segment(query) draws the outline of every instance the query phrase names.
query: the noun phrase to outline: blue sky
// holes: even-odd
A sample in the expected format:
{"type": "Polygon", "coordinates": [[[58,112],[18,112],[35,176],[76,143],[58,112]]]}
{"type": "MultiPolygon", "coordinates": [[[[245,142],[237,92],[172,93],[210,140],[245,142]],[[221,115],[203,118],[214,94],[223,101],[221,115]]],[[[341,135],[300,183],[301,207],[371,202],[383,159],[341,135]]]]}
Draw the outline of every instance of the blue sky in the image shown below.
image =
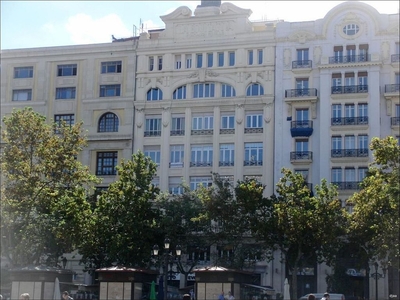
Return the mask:
{"type": "MultiPolygon", "coordinates": [[[[159,28],[163,28],[164,24],[159,17],[173,11],[180,6],[187,6],[193,11],[202,1],[56,1],[27,1],[1,0],[1,49],[29,48],[111,42],[111,34],[118,38],[129,37],[133,35],[133,26],[139,27],[142,22],[144,30],[159,28]]],[[[228,1],[238,6],[253,10],[250,20],[267,20],[282,19],[286,21],[305,21],[323,18],[330,9],[345,1],[228,1]]],[[[381,13],[399,13],[399,1],[361,1],[369,4],[375,8],[381,13]]]]}

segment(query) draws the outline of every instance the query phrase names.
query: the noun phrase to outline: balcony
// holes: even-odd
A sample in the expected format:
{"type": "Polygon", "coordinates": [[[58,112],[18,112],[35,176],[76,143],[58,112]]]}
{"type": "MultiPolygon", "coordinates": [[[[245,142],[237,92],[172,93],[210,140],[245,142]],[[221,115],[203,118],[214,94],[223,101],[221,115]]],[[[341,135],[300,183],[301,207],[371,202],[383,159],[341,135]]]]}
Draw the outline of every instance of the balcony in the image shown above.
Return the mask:
{"type": "Polygon", "coordinates": [[[362,54],[364,55],[359,55],[341,56],[329,57],[329,63],[332,64],[341,64],[350,63],[367,62],[371,60],[371,58],[370,54],[362,54]]]}
{"type": "Polygon", "coordinates": [[[169,165],[170,168],[182,168],[184,165],[184,163],[182,162],[170,162],[169,165]]]}
{"type": "Polygon", "coordinates": [[[304,97],[317,97],[317,89],[313,88],[305,88],[303,89],[293,89],[285,90],[285,98],[289,98],[304,97]]]}
{"type": "Polygon", "coordinates": [[[220,134],[233,134],[235,133],[235,129],[234,128],[232,129],[220,129],[220,134]]]}
{"type": "Polygon", "coordinates": [[[190,167],[209,167],[213,165],[212,161],[207,161],[203,162],[199,161],[201,162],[190,162],[190,167]]]}
{"type": "Polygon", "coordinates": [[[332,184],[336,185],[338,188],[338,190],[359,190],[360,188],[360,183],[362,182],[357,182],[349,181],[347,182],[332,182],[332,184]]]}
{"type": "Polygon", "coordinates": [[[392,117],[391,120],[391,126],[400,126],[400,117],[392,117]]]}
{"type": "Polygon", "coordinates": [[[234,166],[234,161],[220,161],[219,164],[220,167],[227,167],[234,166]]]}
{"type": "Polygon", "coordinates": [[[144,137],[152,137],[161,136],[161,130],[159,131],[145,131],[144,133],[144,137]]]}
{"type": "Polygon", "coordinates": [[[343,117],[331,118],[331,125],[334,126],[356,125],[368,125],[368,117],[366,116],[362,117],[343,117]]]}
{"type": "Polygon", "coordinates": [[[245,128],[244,131],[245,134],[250,133],[263,133],[263,129],[262,127],[260,128],[245,128]]]}
{"type": "Polygon", "coordinates": [[[366,149],[332,149],[331,152],[331,157],[334,158],[353,157],[368,157],[368,148],[364,148],[366,149]]]}
{"type": "Polygon", "coordinates": [[[294,137],[308,137],[312,135],[313,131],[313,121],[307,120],[303,120],[299,121],[292,121],[291,124],[291,136],[294,137]]]}
{"type": "Polygon", "coordinates": [[[368,93],[368,85],[353,85],[349,86],[335,86],[331,87],[331,94],[345,94],[364,93],[368,93]]]}
{"type": "Polygon", "coordinates": [[[191,130],[191,135],[213,135],[213,129],[207,129],[209,130],[203,129],[205,130],[191,130]]]}
{"type": "Polygon", "coordinates": [[[185,135],[185,130],[171,130],[170,132],[170,136],[181,136],[185,135]]]}
{"type": "Polygon", "coordinates": [[[399,93],[400,91],[400,84],[389,84],[385,85],[385,93],[399,93]]]}
{"type": "Polygon", "coordinates": [[[290,157],[291,161],[311,161],[312,159],[313,153],[310,151],[297,151],[293,152],[290,152],[290,157]]]}
{"type": "Polygon", "coordinates": [[[292,69],[305,69],[312,68],[312,60],[300,60],[296,61],[292,61],[292,69]]]}
{"type": "Polygon", "coordinates": [[[400,54],[395,54],[391,55],[391,63],[399,63],[400,61],[400,54]]]}
{"type": "Polygon", "coordinates": [[[263,165],[263,161],[261,160],[245,160],[244,162],[244,166],[261,166],[263,165]]]}

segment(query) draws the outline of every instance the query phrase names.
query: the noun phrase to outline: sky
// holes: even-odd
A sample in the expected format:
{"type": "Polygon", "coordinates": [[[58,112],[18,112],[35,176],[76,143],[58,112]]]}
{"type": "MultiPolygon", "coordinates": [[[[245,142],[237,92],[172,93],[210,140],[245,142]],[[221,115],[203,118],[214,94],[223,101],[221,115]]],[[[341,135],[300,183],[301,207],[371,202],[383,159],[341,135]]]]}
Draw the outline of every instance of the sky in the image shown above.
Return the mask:
{"type": "MultiPolygon", "coordinates": [[[[139,34],[142,26],[145,31],[160,28],[164,28],[164,24],[159,17],[170,13],[181,6],[187,6],[194,12],[196,6],[200,5],[201,1],[76,1],[31,1],[1,0],[1,32],[0,49],[11,49],[45,47],[102,43],[108,43],[112,41],[112,34],[117,38],[126,38],[134,35],[134,27],[138,28],[135,34],[139,34]]],[[[242,8],[251,9],[253,13],[250,17],[251,21],[270,20],[282,20],[292,22],[316,20],[322,18],[334,7],[345,1],[284,1],[227,1],[242,8]]],[[[399,1],[362,1],[372,6],[381,13],[390,14],[399,13],[399,1]]]]}

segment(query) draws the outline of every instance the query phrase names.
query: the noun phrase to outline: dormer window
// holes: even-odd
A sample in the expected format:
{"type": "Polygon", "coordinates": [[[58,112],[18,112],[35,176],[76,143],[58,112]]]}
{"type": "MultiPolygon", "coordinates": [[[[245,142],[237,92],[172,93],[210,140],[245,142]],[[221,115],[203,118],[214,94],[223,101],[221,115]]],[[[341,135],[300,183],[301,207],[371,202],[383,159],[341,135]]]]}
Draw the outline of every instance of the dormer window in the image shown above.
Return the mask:
{"type": "Polygon", "coordinates": [[[351,36],[357,34],[359,30],[359,26],[355,24],[347,24],[347,25],[343,27],[343,33],[349,36],[351,36]]]}

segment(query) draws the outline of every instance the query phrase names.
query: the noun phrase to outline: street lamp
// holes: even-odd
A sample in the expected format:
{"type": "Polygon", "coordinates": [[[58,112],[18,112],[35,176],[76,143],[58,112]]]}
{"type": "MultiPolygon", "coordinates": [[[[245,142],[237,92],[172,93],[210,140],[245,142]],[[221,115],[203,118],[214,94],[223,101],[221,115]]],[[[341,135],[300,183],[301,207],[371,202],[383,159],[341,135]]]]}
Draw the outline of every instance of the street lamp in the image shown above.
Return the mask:
{"type": "Polygon", "coordinates": [[[375,272],[370,275],[370,277],[375,279],[375,300],[378,300],[378,279],[383,278],[385,278],[386,272],[386,268],[382,267],[383,274],[378,273],[378,262],[375,262],[374,264],[375,272]]]}
{"type": "MultiPolygon", "coordinates": [[[[163,265],[162,267],[163,271],[164,283],[164,300],[167,300],[167,296],[168,288],[167,290],[168,280],[167,274],[168,272],[168,268],[169,264],[171,264],[171,268],[172,270],[172,265],[175,258],[173,254],[169,252],[170,244],[170,240],[167,238],[165,238],[164,242],[164,246],[163,261],[162,259],[163,265]]],[[[158,257],[159,253],[159,246],[154,244],[153,249],[153,255],[158,257]]],[[[177,258],[180,259],[181,253],[181,246],[177,245],[175,249],[177,258]]]]}

